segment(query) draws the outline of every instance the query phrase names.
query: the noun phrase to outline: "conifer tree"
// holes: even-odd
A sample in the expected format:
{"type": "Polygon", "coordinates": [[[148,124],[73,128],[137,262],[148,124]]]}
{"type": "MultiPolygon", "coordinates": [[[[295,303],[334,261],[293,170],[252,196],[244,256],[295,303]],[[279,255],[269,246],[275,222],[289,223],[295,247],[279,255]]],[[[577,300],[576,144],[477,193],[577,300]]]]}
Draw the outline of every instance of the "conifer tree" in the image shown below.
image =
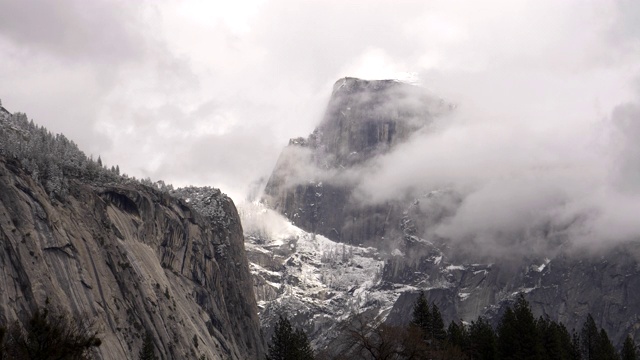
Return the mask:
{"type": "Polygon", "coordinates": [[[420,291],[418,298],[415,303],[413,309],[413,318],[411,322],[414,325],[418,327],[423,331],[425,338],[431,338],[432,334],[432,316],[430,308],[423,291],[420,291]]]}
{"type": "Polygon", "coordinates": [[[444,327],[444,323],[439,309],[435,303],[432,304],[431,321],[432,322],[431,327],[432,332],[431,333],[431,337],[436,343],[441,343],[445,341],[447,335],[444,327]]]}
{"type": "Polygon", "coordinates": [[[497,338],[498,336],[497,345],[498,350],[501,359],[513,359],[519,345],[516,333],[516,317],[511,307],[507,307],[507,308],[501,319],[497,329],[497,338]]]}
{"type": "Polygon", "coordinates": [[[523,294],[519,294],[514,305],[513,309],[508,308],[502,318],[498,330],[498,347],[501,359],[528,359],[535,360],[540,358],[541,353],[541,349],[536,323],[528,303],[524,298],[523,294]]]}
{"type": "Polygon", "coordinates": [[[599,333],[597,327],[593,318],[590,313],[587,318],[582,328],[580,339],[581,351],[582,359],[587,360],[593,360],[597,359],[597,350],[599,343],[599,333]]]}
{"type": "Polygon", "coordinates": [[[301,359],[310,360],[314,359],[314,353],[307,336],[301,329],[296,329],[294,336],[295,342],[295,346],[297,354],[296,359],[301,359]]]}
{"type": "Polygon", "coordinates": [[[93,328],[93,323],[81,317],[73,318],[65,312],[51,308],[48,304],[45,308],[37,310],[23,327],[17,321],[6,331],[4,343],[0,345],[6,359],[75,359],[82,360],[91,359],[91,353],[93,349],[100,346],[101,342],[93,328]]]}
{"type": "Polygon", "coordinates": [[[637,350],[634,342],[632,338],[628,335],[625,340],[623,346],[621,354],[621,360],[637,360],[637,350]]]}
{"type": "Polygon", "coordinates": [[[156,354],[154,349],[153,338],[150,332],[147,332],[145,337],[143,341],[143,345],[139,353],[138,359],[141,360],[156,360],[157,358],[156,354]]]}
{"type": "Polygon", "coordinates": [[[599,336],[599,341],[597,349],[597,354],[596,358],[600,360],[620,360],[617,353],[605,330],[601,328],[599,336]]]}
{"type": "Polygon", "coordinates": [[[541,355],[543,359],[556,360],[573,360],[574,358],[572,354],[572,340],[571,336],[564,325],[561,323],[559,324],[546,318],[541,317],[536,321],[537,331],[541,345],[541,355]]]}
{"type": "Polygon", "coordinates": [[[570,355],[570,359],[573,360],[582,360],[581,351],[580,341],[580,337],[576,331],[575,332],[575,328],[572,333],[571,340],[570,355]]]}
{"type": "Polygon", "coordinates": [[[268,348],[267,360],[312,360],[314,356],[306,334],[302,330],[298,329],[294,330],[290,322],[286,317],[280,316],[276,324],[274,333],[268,348]]]}
{"type": "Polygon", "coordinates": [[[534,316],[533,315],[529,304],[522,293],[520,293],[514,305],[514,312],[516,319],[516,331],[518,342],[518,350],[516,353],[518,359],[526,360],[528,359],[535,360],[540,358],[540,345],[534,316]]]}
{"type": "Polygon", "coordinates": [[[495,332],[489,323],[483,317],[478,317],[477,321],[471,323],[469,330],[470,342],[470,354],[472,359],[481,360],[493,360],[497,359],[498,353],[497,353],[495,332]]]}
{"type": "Polygon", "coordinates": [[[456,322],[452,321],[449,326],[447,330],[447,342],[449,346],[459,348],[461,351],[466,352],[469,346],[469,335],[465,325],[463,324],[458,325],[456,322]]]}

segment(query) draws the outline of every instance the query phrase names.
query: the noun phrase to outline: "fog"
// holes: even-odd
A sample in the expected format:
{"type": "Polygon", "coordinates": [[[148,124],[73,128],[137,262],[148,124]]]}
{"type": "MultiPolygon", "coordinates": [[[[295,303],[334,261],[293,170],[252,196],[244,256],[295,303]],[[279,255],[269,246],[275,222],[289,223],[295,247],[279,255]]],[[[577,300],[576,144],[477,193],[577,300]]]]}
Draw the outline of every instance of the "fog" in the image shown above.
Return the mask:
{"type": "Polygon", "coordinates": [[[437,235],[500,244],[498,233],[522,233],[546,223],[582,243],[599,244],[637,238],[640,228],[634,214],[639,213],[640,181],[639,109],[640,7],[636,1],[388,1],[371,2],[258,0],[227,2],[161,0],[152,2],[91,1],[10,1],[0,1],[0,97],[9,111],[22,111],[52,131],[64,133],[87,152],[133,176],[160,179],[179,185],[209,185],[219,187],[239,202],[255,191],[255,184],[268,177],[288,139],[308,135],[319,124],[334,82],[345,75],[370,79],[401,79],[425,88],[431,95],[456,105],[456,110],[440,117],[400,146],[344,179],[359,182],[358,192],[376,203],[415,190],[454,189],[465,196],[459,210],[436,229],[437,235]]]}
{"type": "Polygon", "coordinates": [[[562,94],[552,87],[536,97],[525,96],[527,91],[514,85],[512,92],[504,97],[485,97],[482,106],[459,106],[450,113],[440,116],[390,152],[375,158],[359,169],[359,184],[354,196],[367,205],[411,197],[419,199],[430,192],[456,193],[451,199],[441,198],[438,206],[456,209],[424,235],[442,237],[464,243],[473,241],[492,253],[507,252],[519,249],[528,252],[545,251],[558,243],[548,243],[550,238],[569,239],[573,245],[585,245],[595,248],[640,238],[640,224],[635,220],[640,212],[640,147],[637,140],[640,135],[640,105],[636,99],[616,106],[609,114],[602,116],[597,111],[571,108],[559,103],[552,111],[536,106],[552,99],[562,99],[562,94]],[[526,98],[531,104],[517,102],[526,98]],[[526,241],[527,247],[519,246],[526,241]]]}

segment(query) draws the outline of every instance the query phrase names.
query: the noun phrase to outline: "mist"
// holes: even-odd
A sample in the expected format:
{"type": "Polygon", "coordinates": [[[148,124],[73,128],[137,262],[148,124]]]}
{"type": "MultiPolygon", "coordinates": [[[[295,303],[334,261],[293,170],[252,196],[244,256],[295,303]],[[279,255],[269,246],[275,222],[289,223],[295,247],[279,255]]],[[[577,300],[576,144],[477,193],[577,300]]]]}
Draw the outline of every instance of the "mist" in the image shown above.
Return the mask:
{"type": "Polygon", "coordinates": [[[437,224],[425,236],[438,236],[462,243],[472,242],[493,253],[520,251],[532,253],[545,251],[559,244],[552,241],[554,237],[570,240],[572,245],[585,245],[591,248],[599,248],[625,241],[637,241],[640,237],[640,224],[634,220],[640,211],[640,149],[637,140],[640,135],[640,108],[637,100],[618,105],[606,116],[602,117],[595,111],[563,109],[560,105],[554,113],[538,108],[534,104],[562,95],[550,87],[545,97],[528,97],[515,88],[507,98],[484,96],[483,107],[467,107],[463,104],[413,135],[409,141],[398,146],[389,153],[373,159],[362,171],[356,197],[368,205],[409,197],[417,198],[432,191],[453,191],[463,198],[452,214],[437,224]],[[535,103],[527,107],[526,100],[535,103]]]}
{"type": "Polygon", "coordinates": [[[371,203],[441,189],[455,190],[463,199],[453,215],[440,222],[433,235],[503,247],[518,236],[496,234],[533,234],[544,224],[579,244],[607,244],[637,238],[639,230],[634,220],[640,183],[638,132],[640,41],[639,9],[636,1],[486,1],[438,1],[368,2],[249,0],[232,4],[194,0],[128,4],[115,1],[8,1],[0,2],[0,97],[9,111],[21,111],[54,132],[62,132],[109,166],[118,164],[124,173],[180,185],[207,185],[219,187],[239,202],[255,192],[255,184],[268,177],[288,139],[309,135],[320,122],[334,81],[345,76],[409,81],[456,108],[440,115],[393,151],[347,174],[327,174],[320,169],[302,168],[300,177],[288,179],[294,183],[313,171],[315,177],[337,178],[358,184],[358,194],[371,203]]]}

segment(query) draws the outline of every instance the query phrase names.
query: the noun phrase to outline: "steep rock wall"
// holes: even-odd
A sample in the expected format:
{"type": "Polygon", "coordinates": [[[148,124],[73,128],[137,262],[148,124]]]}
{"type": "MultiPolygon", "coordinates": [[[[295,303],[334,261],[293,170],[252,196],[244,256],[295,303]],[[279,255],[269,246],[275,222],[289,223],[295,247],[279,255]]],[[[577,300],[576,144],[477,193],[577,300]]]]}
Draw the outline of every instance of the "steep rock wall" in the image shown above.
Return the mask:
{"type": "Polygon", "coordinates": [[[353,195],[361,175],[359,171],[367,166],[378,155],[386,153],[432,122],[433,118],[452,109],[451,105],[429,95],[421,88],[392,80],[367,81],[354,78],[344,78],[336,81],[325,115],[317,129],[307,138],[292,139],[280,156],[265,189],[264,202],[286,216],[296,225],[307,231],[320,234],[337,241],[354,244],[380,243],[381,239],[393,234],[401,235],[402,231],[398,226],[403,215],[400,201],[370,206],[364,205],[353,195]]]}
{"type": "Polygon", "coordinates": [[[640,303],[635,295],[640,289],[640,243],[634,242],[607,247],[590,253],[587,248],[574,248],[568,240],[565,228],[544,224],[527,234],[515,234],[509,243],[520,250],[504,256],[497,248],[482,249],[482,244],[473,244],[457,239],[443,239],[432,230],[455,213],[465,197],[451,189],[426,189],[376,205],[359,202],[354,193],[359,180],[356,175],[378,155],[391,151],[418,131],[428,131],[428,123],[438,114],[450,110],[449,106],[420,95],[412,87],[391,81],[369,81],[348,78],[337,81],[324,118],[316,130],[307,138],[292,139],[282,153],[266,187],[264,200],[267,205],[283,214],[295,224],[309,232],[321,234],[333,240],[349,244],[372,246],[378,250],[385,263],[378,289],[403,289],[387,319],[392,324],[407,324],[418,290],[424,290],[428,298],[439,306],[445,319],[472,321],[481,315],[496,321],[506,305],[520,292],[530,301],[536,316],[548,316],[578,330],[589,312],[618,346],[629,333],[637,339],[640,334],[640,303]],[[531,246],[522,240],[533,233],[544,246],[542,251],[531,246]]]}
{"type": "Polygon", "coordinates": [[[14,160],[0,159],[0,322],[24,321],[35,309],[44,305],[46,301],[71,313],[95,321],[102,341],[96,356],[103,359],[136,358],[146,331],[153,336],[156,353],[163,359],[205,357],[209,359],[259,359],[264,352],[252,282],[244,249],[242,229],[235,207],[230,199],[220,193],[213,201],[219,216],[202,216],[185,202],[142,185],[93,186],[71,179],[69,195],[61,200],[52,199],[14,160]]]}

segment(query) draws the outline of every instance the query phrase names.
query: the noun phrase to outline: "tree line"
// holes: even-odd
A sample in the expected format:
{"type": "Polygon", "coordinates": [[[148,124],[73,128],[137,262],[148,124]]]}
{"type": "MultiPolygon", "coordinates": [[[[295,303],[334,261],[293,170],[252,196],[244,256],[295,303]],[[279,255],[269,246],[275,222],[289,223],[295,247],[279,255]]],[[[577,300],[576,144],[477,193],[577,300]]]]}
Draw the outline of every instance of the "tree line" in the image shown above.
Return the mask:
{"type": "Polygon", "coordinates": [[[38,126],[23,113],[18,112],[10,115],[0,114],[0,155],[17,162],[36,182],[40,183],[51,197],[63,200],[69,192],[69,180],[74,179],[80,179],[84,181],[102,185],[109,184],[139,183],[165,191],[173,190],[172,186],[160,181],[154,183],[148,178],[138,180],[120,172],[119,166],[106,166],[99,155],[96,160],[91,156],[86,156],[73,141],[68,139],[62,134],[53,134],[43,126],[38,126]]]}
{"type": "Polygon", "coordinates": [[[429,304],[422,291],[413,306],[412,319],[408,326],[393,326],[362,314],[356,315],[342,325],[338,338],[326,348],[315,352],[311,351],[306,335],[299,329],[294,329],[285,317],[280,317],[276,325],[276,330],[271,340],[267,360],[344,360],[348,359],[379,360],[457,359],[481,360],[638,360],[638,350],[632,338],[628,335],[619,353],[604,329],[598,327],[592,316],[588,314],[581,329],[569,331],[564,324],[544,317],[535,318],[528,303],[522,294],[518,295],[513,305],[506,308],[495,329],[483,316],[469,323],[453,321],[446,328],[439,309],[435,303],[429,304]]]}

